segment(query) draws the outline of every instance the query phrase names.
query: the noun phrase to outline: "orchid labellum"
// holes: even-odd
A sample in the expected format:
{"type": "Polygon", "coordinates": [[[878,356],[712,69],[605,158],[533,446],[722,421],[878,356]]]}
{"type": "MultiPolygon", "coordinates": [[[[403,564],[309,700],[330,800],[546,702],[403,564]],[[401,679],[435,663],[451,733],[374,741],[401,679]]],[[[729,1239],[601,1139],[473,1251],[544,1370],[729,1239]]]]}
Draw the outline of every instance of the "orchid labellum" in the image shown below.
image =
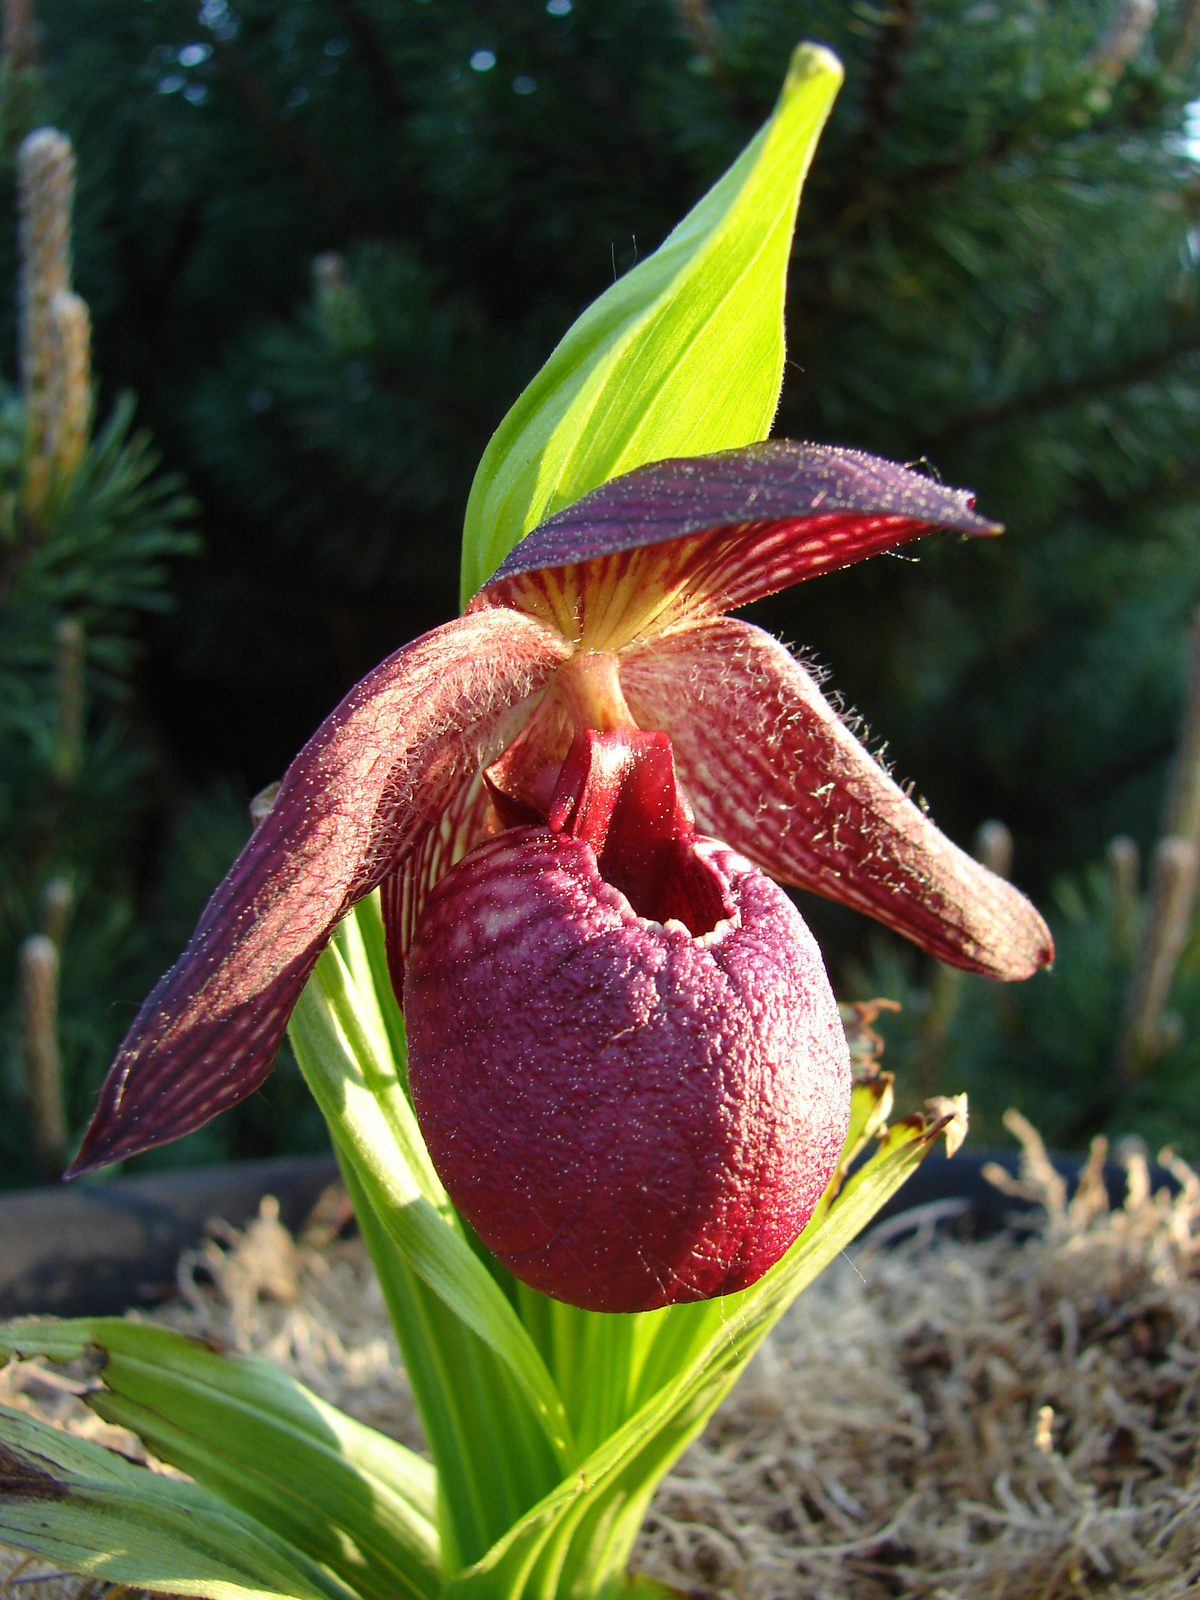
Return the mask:
{"type": "Polygon", "coordinates": [[[846,1130],[850,1087],[848,1052],[818,948],[779,884],[797,885],[867,912],[946,962],[1003,979],[1025,978],[1052,957],[1050,934],[1030,903],[947,840],[860,745],[801,664],[762,630],[724,614],[751,600],[942,528],[983,536],[1000,530],[973,513],[970,496],[858,452],[775,441],[713,455],[659,462],[609,481],[524,537],[461,617],[401,648],[348,693],[287,770],[273,807],[210,902],[184,954],[146,1001],[118,1054],[73,1171],[82,1172],[187,1133],[245,1097],[266,1078],[294,1003],[335,925],[360,898],[380,887],[393,981],[407,1020],[411,1095],[436,1168],[455,1203],[498,1257],[535,1288],[589,1309],[632,1310],[732,1291],[756,1280],[800,1233],[835,1168],[846,1130]]]}

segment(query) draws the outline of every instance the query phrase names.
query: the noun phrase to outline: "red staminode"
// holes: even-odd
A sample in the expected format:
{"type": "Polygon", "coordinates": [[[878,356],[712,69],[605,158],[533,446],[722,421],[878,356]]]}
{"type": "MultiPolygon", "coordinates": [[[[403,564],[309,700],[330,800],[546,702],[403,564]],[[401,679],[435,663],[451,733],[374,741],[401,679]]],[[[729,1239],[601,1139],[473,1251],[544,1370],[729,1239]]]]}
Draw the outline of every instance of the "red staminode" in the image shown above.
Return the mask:
{"type": "Polygon", "coordinates": [[[848,1123],[850,1067],[840,1020],[816,943],[782,890],[726,846],[695,835],[666,735],[623,729],[577,735],[542,824],[513,827],[475,849],[436,885],[422,918],[404,987],[411,1091],[434,1164],[456,1204],[494,1252],[523,1282],[591,1311],[632,1311],[731,1292],[755,1281],[785,1252],[808,1220],[836,1165],[848,1123]]]}

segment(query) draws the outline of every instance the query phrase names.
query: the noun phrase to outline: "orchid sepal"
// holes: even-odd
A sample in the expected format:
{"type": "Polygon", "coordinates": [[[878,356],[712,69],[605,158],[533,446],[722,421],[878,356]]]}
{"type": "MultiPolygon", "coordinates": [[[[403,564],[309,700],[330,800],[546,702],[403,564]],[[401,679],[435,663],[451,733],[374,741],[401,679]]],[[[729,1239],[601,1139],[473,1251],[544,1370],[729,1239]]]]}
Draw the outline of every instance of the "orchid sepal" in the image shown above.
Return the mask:
{"type": "Polygon", "coordinates": [[[977,537],[997,536],[1002,526],[975,513],[970,492],[952,489],[894,463],[838,447],[774,440],[707,456],[654,462],[613,480],[552,517],[520,541],[468,607],[469,612],[501,604],[537,617],[581,650],[620,651],[692,618],[721,614],[798,583],[908,543],[935,528],[977,537]]]}

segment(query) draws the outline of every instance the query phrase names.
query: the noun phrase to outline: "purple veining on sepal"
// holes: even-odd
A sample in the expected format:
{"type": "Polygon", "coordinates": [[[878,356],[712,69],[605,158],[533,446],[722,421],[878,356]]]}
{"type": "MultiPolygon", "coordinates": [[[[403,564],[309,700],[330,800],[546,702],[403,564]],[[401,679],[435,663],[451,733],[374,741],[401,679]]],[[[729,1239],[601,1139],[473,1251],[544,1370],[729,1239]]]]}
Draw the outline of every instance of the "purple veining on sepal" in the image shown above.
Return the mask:
{"type": "Polygon", "coordinates": [[[822,695],[810,672],[770,635],[740,619],[725,617],[703,620],[628,652],[621,675],[631,711],[640,725],[661,728],[671,739],[680,779],[703,831],[721,837],[778,881],[804,888],[873,916],[947,963],[1005,980],[1026,979],[1053,958],[1052,936],[1038,911],[1018,890],[955,846],[877,763],[822,695]]]}

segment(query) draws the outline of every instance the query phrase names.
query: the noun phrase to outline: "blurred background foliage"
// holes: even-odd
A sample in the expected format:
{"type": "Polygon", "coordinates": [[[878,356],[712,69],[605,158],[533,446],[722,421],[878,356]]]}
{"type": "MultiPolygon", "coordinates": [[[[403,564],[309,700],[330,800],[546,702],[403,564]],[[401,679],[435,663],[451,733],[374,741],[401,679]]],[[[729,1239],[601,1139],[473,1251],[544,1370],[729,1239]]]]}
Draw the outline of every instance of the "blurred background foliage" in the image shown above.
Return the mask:
{"type": "MultiPolygon", "coordinates": [[[[111,1048],[245,834],[245,798],[273,778],[347,687],[389,650],[455,610],[460,522],[476,460],[507,407],[582,306],[664,236],[766,118],[792,45],[804,36],[833,46],[848,74],[805,191],[789,283],[789,361],[777,433],[870,448],[969,486],[1010,531],[995,542],[924,541],[916,561],[882,558],[755,607],[754,618],[813,654],[961,843],[992,817],[1012,830],[1012,876],[1050,912],[1061,951],[1055,970],[1016,990],[948,977],[858,919],[805,899],[842,995],[893,994],[904,1009],[879,1019],[906,1098],[967,1087],[984,1139],[1015,1103],[1055,1142],[1076,1145],[1101,1128],[1200,1147],[1200,961],[1186,888],[1149,906],[1125,837],[1150,859],[1186,706],[1191,618],[1200,600],[1200,132],[1200,3],[1184,0],[378,0],[36,0],[6,0],[0,264],[17,281],[16,148],[31,128],[53,122],[76,147],[75,283],[92,312],[101,432],[76,483],[78,515],[96,518],[104,473],[126,475],[122,515],[106,523],[109,554],[152,526],[153,577],[97,622],[78,570],[51,603],[34,595],[29,541],[0,546],[0,668],[41,689],[20,726],[0,719],[0,995],[9,996],[0,1182],[36,1175],[22,1048],[20,952],[47,922],[46,886],[70,881],[58,1005],[69,1134],[77,1135],[111,1048]],[[62,621],[85,627],[82,754],[69,786],[56,777],[48,732],[63,718],[62,621]],[[1166,938],[1174,980],[1137,1052],[1120,1055],[1144,951],[1166,938]],[[129,391],[171,479],[157,478],[116,397],[129,391]],[[119,656],[101,660],[100,636],[121,638],[119,656]]],[[[307,1148],[322,1135],[293,1075],[283,1070],[255,1100],[158,1161],[307,1148]]],[[[1,365],[17,378],[16,294],[0,297],[1,365]]]]}

